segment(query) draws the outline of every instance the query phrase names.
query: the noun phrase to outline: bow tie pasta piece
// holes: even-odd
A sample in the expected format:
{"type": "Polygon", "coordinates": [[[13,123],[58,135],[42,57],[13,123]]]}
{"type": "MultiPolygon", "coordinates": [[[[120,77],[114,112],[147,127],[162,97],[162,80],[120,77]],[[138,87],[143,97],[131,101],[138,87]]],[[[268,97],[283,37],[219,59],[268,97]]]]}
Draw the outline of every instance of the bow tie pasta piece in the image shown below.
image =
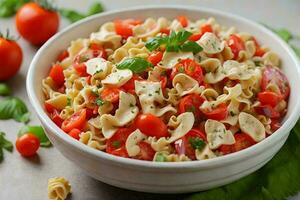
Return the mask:
{"type": "Polygon", "coordinates": [[[117,69],[106,77],[106,78],[101,81],[102,84],[105,84],[116,87],[119,87],[123,85],[132,78],[133,74],[131,70],[127,69],[117,70],[119,69],[117,69]]]}
{"type": "Polygon", "coordinates": [[[208,145],[204,145],[206,146],[201,150],[197,149],[195,151],[196,159],[199,160],[203,160],[207,159],[214,158],[216,157],[215,153],[210,149],[208,145]]]}
{"type": "Polygon", "coordinates": [[[218,83],[219,81],[223,80],[226,76],[222,66],[220,60],[219,60],[215,58],[208,58],[200,63],[200,65],[204,68],[206,73],[204,77],[205,77],[205,82],[212,84],[218,83]]]}
{"type": "Polygon", "coordinates": [[[226,119],[221,121],[222,123],[226,123],[231,125],[232,126],[236,125],[238,121],[239,109],[240,102],[235,99],[232,99],[229,104],[227,110],[228,108],[228,115],[226,119]]]}
{"type": "Polygon", "coordinates": [[[247,134],[257,142],[261,141],[262,140],[266,137],[264,125],[256,118],[250,114],[243,112],[242,111],[239,115],[239,124],[242,131],[247,134]]]}
{"type": "Polygon", "coordinates": [[[224,144],[226,145],[230,145],[235,143],[235,139],[231,131],[226,130],[226,128],[224,124],[215,120],[208,119],[205,124],[205,131],[207,135],[207,139],[208,143],[210,149],[214,149],[213,150],[218,148],[222,145],[224,144]]]}
{"type": "Polygon", "coordinates": [[[50,200],[65,200],[70,192],[71,192],[71,186],[67,180],[65,178],[61,177],[58,177],[54,178],[50,178],[48,181],[48,195],[50,200]]]}
{"type": "Polygon", "coordinates": [[[161,67],[166,69],[170,69],[174,67],[180,60],[187,59],[194,59],[194,56],[192,52],[164,52],[163,57],[161,63],[157,64],[161,67]]]}
{"type": "Polygon", "coordinates": [[[134,120],[137,115],[139,110],[137,106],[136,105],[136,100],[134,96],[128,93],[122,92],[120,92],[120,96],[119,107],[116,111],[114,116],[110,114],[105,114],[100,117],[100,119],[102,130],[104,137],[108,139],[112,137],[119,127],[121,127],[127,124],[133,120],[134,120]]]}
{"type": "Polygon", "coordinates": [[[253,76],[257,74],[257,72],[256,71],[260,69],[256,69],[252,67],[254,66],[252,66],[247,63],[240,63],[236,61],[232,60],[227,60],[223,65],[224,70],[226,75],[229,79],[236,80],[246,80],[250,79],[253,76]]]}
{"type": "Polygon", "coordinates": [[[87,39],[78,39],[73,41],[72,40],[70,47],[68,49],[69,57],[72,59],[76,56],[81,52],[84,51],[88,48],[89,44],[89,40],[87,39]]]}
{"type": "Polygon", "coordinates": [[[206,32],[197,42],[203,49],[204,52],[208,54],[214,54],[222,52],[225,46],[225,42],[220,41],[220,40],[214,33],[206,32]]]}
{"type": "Polygon", "coordinates": [[[102,44],[104,48],[115,49],[119,48],[121,45],[121,43],[122,37],[115,32],[115,27],[113,22],[109,22],[104,24],[103,24],[100,29],[99,32],[92,33],[90,36],[90,40],[102,44]]]}
{"type": "Polygon", "coordinates": [[[113,67],[112,63],[109,62],[102,58],[94,58],[92,59],[91,59],[86,62],[85,63],[87,71],[87,73],[93,76],[93,75],[97,73],[97,74],[101,75],[102,78],[105,78],[108,73],[110,73],[113,67]]]}
{"type": "Polygon", "coordinates": [[[149,113],[159,117],[168,112],[176,113],[176,109],[170,105],[166,105],[165,107],[160,107],[155,104],[164,104],[165,100],[162,93],[161,84],[160,82],[139,81],[135,81],[135,91],[139,98],[140,103],[142,108],[142,112],[145,113],[149,113]]]}
{"type": "Polygon", "coordinates": [[[190,160],[186,155],[182,154],[181,155],[177,154],[173,154],[168,152],[163,151],[161,152],[156,152],[156,154],[154,156],[153,161],[158,162],[177,162],[190,161],[190,160]]]}
{"type": "Polygon", "coordinates": [[[146,135],[145,135],[138,129],[137,129],[129,135],[126,141],[125,145],[127,152],[130,157],[133,157],[139,154],[140,152],[140,148],[138,144],[140,142],[146,139],[146,135]]]}
{"type": "Polygon", "coordinates": [[[200,89],[199,85],[198,81],[197,81],[189,76],[185,74],[181,73],[179,73],[174,77],[172,82],[173,86],[177,91],[179,96],[183,96],[189,94],[194,93],[198,94],[202,92],[204,88],[202,86],[200,89]]]}
{"type": "Polygon", "coordinates": [[[172,21],[169,28],[170,28],[171,31],[173,31],[177,32],[183,29],[183,27],[180,22],[176,19],[172,21]]]}
{"type": "Polygon", "coordinates": [[[150,142],[151,147],[157,152],[164,151],[169,151],[167,152],[171,151],[172,148],[170,144],[165,137],[162,137],[158,139],[155,137],[148,137],[147,140],[149,144],[150,142]]]}
{"type": "Polygon", "coordinates": [[[264,65],[267,65],[278,66],[276,67],[280,66],[280,59],[277,54],[271,51],[270,51],[266,53],[265,53],[262,58],[263,58],[263,61],[264,65]]]}
{"type": "Polygon", "coordinates": [[[53,106],[55,109],[60,110],[64,109],[67,106],[68,102],[68,96],[66,94],[56,93],[53,97],[47,100],[46,103],[47,103],[53,106]]]}
{"type": "Polygon", "coordinates": [[[169,24],[168,20],[166,18],[162,17],[161,17],[157,19],[157,22],[155,19],[151,18],[146,19],[144,23],[133,27],[133,35],[139,38],[141,38],[145,39],[149,37],[153,37],[157,35],[161,30],[163,28],[167,28],[169,24]]]}
{"type": "Polygon", "coordinates": [[[193,113],[191,112],[185,112],[176,117],[177,116],[172,116],[169,121],[168,126],[170,128],[169,131],[171,133],[171,137],[168,140],[169,143],[171,143],[182,137],[192,129],[195,119],[193,113]]]}
{"type": "Polygon", "coordinates": [[[78,136],[80,137],[79,140],[80,142],[92,148],[100,150],[105,150],[106,148],[106,139],[102,137],[96,136],[94,132],[90,131],[86,131],[88,132],[83,132],[78,136]]]}

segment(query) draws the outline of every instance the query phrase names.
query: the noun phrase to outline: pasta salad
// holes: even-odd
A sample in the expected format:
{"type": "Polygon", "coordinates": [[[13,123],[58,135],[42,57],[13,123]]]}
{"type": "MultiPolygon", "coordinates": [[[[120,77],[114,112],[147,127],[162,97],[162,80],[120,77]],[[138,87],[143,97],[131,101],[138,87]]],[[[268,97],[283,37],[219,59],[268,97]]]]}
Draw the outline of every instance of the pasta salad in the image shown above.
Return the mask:
{"type": "Polygon", "coordinates": [[[58,56],[57,61],[52,65],[49,75],[42,82],[45,99],[45,108],[53,122],[71,137],[92,148],[117,156],[159,162],[171,162],[209,159],[239,151],[254,145],[274,133],[281,125],[281,121],[286,112],[290,88],[287,78],[280,69],[280,58],[268,48],[259,44],[255,37],[245,32],[240,32],[234,27],[226,27],[219,24],[213,18],[191,21],[185,16],[179,16],[173,21],[162,17],[157,19],[149,18],[144,20],[134,19],[117,20],[103,24],[97,32],[91,33],[90,38],[81,38],[71,42],[70,46],[58,56]]]}

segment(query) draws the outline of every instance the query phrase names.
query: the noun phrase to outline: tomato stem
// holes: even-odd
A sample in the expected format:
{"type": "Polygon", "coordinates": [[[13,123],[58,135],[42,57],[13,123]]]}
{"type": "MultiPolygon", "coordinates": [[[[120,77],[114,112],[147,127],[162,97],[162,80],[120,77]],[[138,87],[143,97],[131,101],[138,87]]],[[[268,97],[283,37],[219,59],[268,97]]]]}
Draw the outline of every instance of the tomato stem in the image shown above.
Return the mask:
{"type": "Polygon", "coordinates": [[[6,31],[6,35],[4,35],[1,31],[0,33],[0,37],[10,41],[15,41],[19,39],[21,37],[17,37],[17,38],[11,35],[10,36],[10,31],[8,28],[6,31]]]}
{"type": "Polygon", "coordinates": [[[54,6],[53,1],[45,0],[34,0],[35,4],[36,3],[46,10],[53,12],[56,12],[58,10],[56,6],[54,6]]]}

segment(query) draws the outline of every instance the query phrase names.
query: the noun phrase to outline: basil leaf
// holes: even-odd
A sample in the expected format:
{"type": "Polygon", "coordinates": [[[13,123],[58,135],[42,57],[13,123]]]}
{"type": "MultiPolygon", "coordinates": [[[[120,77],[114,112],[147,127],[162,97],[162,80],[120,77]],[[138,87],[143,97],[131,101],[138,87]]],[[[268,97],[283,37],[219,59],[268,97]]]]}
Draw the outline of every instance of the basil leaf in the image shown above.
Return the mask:
{"type": "Polygon", "coordinates": [[[0,102],[0,119],[14,119],[19,122],[27,123],[29,120],[29,113],[27,108],[24,102],[20,99],[16,97],[10,97],[1,101],[0,102]]]}
{"type": "Polygon", "coordinates": [[[0,83],[0,96],[7,96],[11,94],[11,89],[8,85],[4,83],[0,83]]]}
{"type": "Polygon", "coordinates": [[[40,146],[44,147],[48,147],[51,146],[51,142],[50,141],[46,135],[44,129],[40,126],[25,126],[21,128],[18,134],[18,137],[20,137],[25,134],[27,133],[31,133],[38,137],[40,142],[40,146]]]}
{"type": "Polygon", "coordinates": [[[180,49],[180,45],[188,39],[188,38],[193,34],[187,31],[183,30],[176,33],[174,31],[172,32],[171,33],[168,39],[167,45],[166,47],[166,51],[169,52],[178,52],[180,49]]]}
{"type": "Polygon", "coordinates": [[[181,51],[188,52],[194,52],[192,53],[196,54],[202,51],[203,49],[199,44],[193,41],[188,41],[184,43],[181,47],[181,51]]]}
{"type": "Polygon", "coordinates": [[[0,149],[3,148],[10,152],[14,151],[13,150],[13,146],[12,142],[11,142],[5,138],[5,133],[1,132],[0,133],[0,149]]]}
{"type": "Polygon", "coordinates": [[[73,10],[69,9],[60,9],[59,12],[62,16],[66,18],[72,23],[73,23],[82,19],[86,17],[87,16],[83,14],[73,10]]]}
{"type": "Polygon", "coordinates": [[[97,2],[93,4],[92,4],[89,9],[87,15],[89,16],[100,13],[104,11],[104,8],[102,4],[97,2]]]}
{"type": "Polygon", "coordinates": [[[0,0],[0,17],[6,18],[9,17],[13,16],[16,13],[18,9],[26,3],[30,1],[28,0],[0,0]]]}
{"type": "Polygon", "coordinates": [[[145,45],[148,50],[153,51],[159,48],[162,44],[166,44],[168,42],[168,38],[166,37],[155,37],[153,38],[148,41],[147,41],[145,45]]]}
{"type": "Polygon", "coordinates": [[[153,66],[152,64],[147,61],[143,58],[137,57],[133,58],[129,58],[125,59],[122,63],[118,64],[117,67],[119,69],[128,69],[135,73],[139,73],[143,72],[148,68],[153,66]]]}
{"type": "Polygon", "coordinates": [[[286,29],[274,29],[273,31],[280,37],[281,37],[284,41],[289,42],[290,38],[291,40],[293,36],[292,36],[291,32],[286,29]]]}

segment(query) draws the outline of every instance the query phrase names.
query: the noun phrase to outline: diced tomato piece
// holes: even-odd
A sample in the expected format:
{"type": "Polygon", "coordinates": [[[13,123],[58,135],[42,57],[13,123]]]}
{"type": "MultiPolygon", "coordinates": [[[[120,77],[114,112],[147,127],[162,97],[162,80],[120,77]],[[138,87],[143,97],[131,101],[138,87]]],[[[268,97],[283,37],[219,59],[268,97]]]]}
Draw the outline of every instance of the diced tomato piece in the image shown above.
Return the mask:
{"type": "Polygon", "coordinates": [[[265,52],[260,46],[256,39],[257,38],[252,37],[254,38],[252,38],[255,44],[256,48],[256,50],[254,56],[262,57],[265,53],[265,52]]]}
{"type": "Polygon", "coordinates": [[[114,20],[115,30],[117,34],[122,36],[125,40],[126,39],[134,34],[132,28],[137,25],[141,24],[142,22],[141,20],[132,19],[128,19],[124,20],[114,20]]]}
{"type": "Polygon", "coordinates": [[[198,33],[200,34],[194,34],[190,36],[188,40],[193,41],[197,41],[202,37],[202,33],[198,33]]]}
{"type": "Polygon", "coordinates": [[[60,65],[56,64],[54,65],[53,65],[50,71],[49,75],[55,83],[57,87],[60,87],[64,84],[65,80],[65,79],[63,71],[63,67],[60,65]]]}
{"type": "Polygon", "coordinates": [[[78,140],[80,139],[80,136],[79,136],[81,132],[81,130],[75,128],[71,130],[68,134],[69,135],[75,139],[78,140]]]}
{"type": "Polygon", "coordinates": [[[262,105],[272,105],[270,106],[274,107],[281,101],[282,97],[279,95],[273,92],[265,91],[266,92],[262,92],[258,93],[258,98],[262,105]]]}
{"type": "Polygon", "coordinates": [[[234,59],[237,59],[239,55],[239,52],[243,50],[245,50],[245,45],[243,41],[239,36],[235,35],[231,35],[229,38],[228,42],[227,43],[230,48],[231,48],[232,52],[234,55],[234,59]]]}
{"type": "Polygon", "coordinates": [[[187,134],[175,142],[175,149],[177,153],[177,154],[182,155],[182,154],[187,156],[191,159],[196,161],[195,150],[191,144],[191,140],[202,140],[198,142],[204,141],[202,142],[205,143],[207,142],[206,135],[206,134],[196,129],[191,129],[187,134]]]}
{"type": "Polygon", "coordinates": [[[205,34],[203,33],[212,32],[213,32],[213,29],[211,25],[209,24],[205,24],[201,26],[201,32],[203,36],[205,34]]]}
{"type": "Polygon", "coordinates": [[[49,113],[53,113],[55,109],[55,107],[50,104],[46,102],[45,102],[44,106],[47,112],[49,113]]]}
{"type": "Polygon", "coordinates": [[[183,27],[187,27],[188,25],[188,18],[186,16],[182,15],[181,15],[177,17],[177,19],[180,23],[182,26],[183,27]]]}
{"type": "Polygon", "coordinates": [[[240,151],[241,150],[245,149],[257,143],[247,134],[243,133],[237,133],[234,135],[235,139],[235,143],[231,145],[222,145],[219,147],[219,151],[223,153],[223,154],[227,154],[240,151]]]}
{"type": "Polygon", "coordinates": [[[64,120],[60,117],[59,112],[56,110],[54,110],[51,114],[50,112],[50,117],[51,119],[57,126],[61,128],[62,124],[64,120]]]}
{"type": "Polygon", "coordinates": [[[143,78],[136,74],[134,74],[133,77],[122,86],[122,90],[123,88],[126,92],[135,93],[135,81],[143,80],[143,78]]]}
{"type": "Polygon", "coordinates": [[[166,28],[162,28],[160,31],[160,33],[162,33],[168,35],[170,34],[170,29],[166,28]]]}
{"type": "Polygon", "coordinates": [[[151,53],[149,57],[148,56],[148,61],[154,65],[155,66],[161,61],[163,56],[163,52],[157,51],[159,52],[155,52],[151,53]]]}
{"type": "Polygon", "coordinates": [[[75,69],[79,76],[84,77],[88,77],[89,75],[87,72],[87,68],[85,64],[83,63],[79,63],[81,64],[76,64],[74,65],[74,69],[75,69]]]}
{"type": "Polygon", "coordinates": [[[106,59],[107,59],[107,54],[105,50],[101,44],[93,43],[92,42],[89,46],[89,49],[92,50],[93,54],[93,57],[100,57],[106,59]]]}
{"type": "Polygon", "coordinates": [[[69,57],[69,54],[67,50],[62,51],[59,55],[58,54],[57,61],[62,62],[65,58],[69,57]]]}
{"type": "Polygon", "coordinates": [[[227,118],[228,112],[227,105],[224,103],[219,104],[216,108],[215,108],[211,111],[203,111],[202,109],[202,111],[208,119],[218,120],[219,121],[223,120],[227,118]]]}
{"type": "Polygon", "coordinates": [[[171,81],[176,75],[176,74],[180,73],[184,73],[188,75],[194,79],[197,80],[200,85],[202,84],[204,78],[203,77],[203,72],[201,67],[198,63],[191,59],[183,59],[173,67],[170,77],[171,81]]]}
{"type": "Polygon", "coordinates": [[[202,114],[199,107],[201,106],[204,101],[204,99],[199,95],[195,94],[191,94],[184,97],[179,101],[178,108],[179,113],[192,112],[194,115],[196,122],[196,123],[200,122],[200,120],[202,116],[202,114]]]}
{"type": "Polygon", "coordinates": [[[101,99],[107,101],[112,102],[110,103],[115,103],[119,101],[119,94],[121,90],[118,88],[107,88],[103,89],[100,95],[101,99]]]}
{"type": "Polygon", "coordinates": [[[283,99],[287,99],[289,95],[290,91],[290,88],[289,83],[287,78],[278,68],[270,66],[267,66],[263,72],[263,75],[261,83],[261,87],[263,91],[269,90],[268,89],[268,85],[271,84],[277,85],[279,89],[282,97],[283,99]]]}
{"type": "Polygon", "coordinates": [[[135,159],[144,160],[152,161],[154,157],[155,153],[155,152],[149,143],[145,142],[141,141],[143,142],[139,142],[138,145],[140,149],[140,153],[136,156],[134,157],[135,159]]]}
{"type": "Polygon", "coordinates": [[[62,126],[61,128],[67,133],[71,131],[71,130],[75,128],[81,130],[84,126],[86,123],[86,109],[84,109],[77,112],[76,112],[71,116],[67,119],[63,121],[62,126]]]}

